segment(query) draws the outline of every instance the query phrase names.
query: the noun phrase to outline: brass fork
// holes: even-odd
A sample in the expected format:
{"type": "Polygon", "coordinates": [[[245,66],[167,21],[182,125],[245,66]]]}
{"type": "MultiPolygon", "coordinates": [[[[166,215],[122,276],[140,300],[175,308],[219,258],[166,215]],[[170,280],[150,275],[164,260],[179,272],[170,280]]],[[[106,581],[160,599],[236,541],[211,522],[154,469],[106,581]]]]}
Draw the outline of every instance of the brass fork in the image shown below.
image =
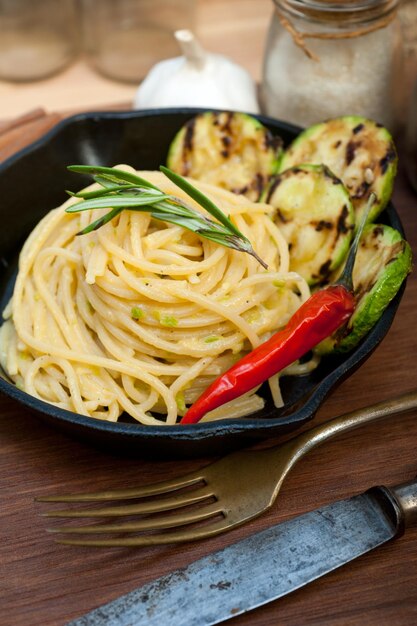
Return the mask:
{"type": "Polygon", "coordinates": [[[42,514],[47,517],[72,518],[119,518],[129,516],[142,516],[138,519],[122,523],[107,523],[91,525],[55,527],[51,532],[75,535],[120,534],[136,535],[104,539],[69,537],[57,539],[59,543],[83,546],[112,547],[117,546],[141,546],[182,542],[210,537],[232,529],[258,516],[272,506],[286,476],[295,463],[313,448],[338,434],[391,415],[417,408],[417,390],[389,400],[345,414],[302,433],[281,445],[261,450],[244,450],[230,454],[210,465],[181,477],[138,488],[96,493],[38,497],[39,502],[91,503],[121,500],[140,500],[132,504],[102,508],[53,510],[42,514]]]}

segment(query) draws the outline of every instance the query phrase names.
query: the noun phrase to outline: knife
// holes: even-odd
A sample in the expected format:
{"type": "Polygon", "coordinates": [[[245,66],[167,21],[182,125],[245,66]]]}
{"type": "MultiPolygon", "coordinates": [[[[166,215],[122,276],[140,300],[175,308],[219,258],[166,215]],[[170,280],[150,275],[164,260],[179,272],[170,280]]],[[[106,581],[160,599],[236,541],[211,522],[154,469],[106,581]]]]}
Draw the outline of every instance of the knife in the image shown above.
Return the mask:
{"type": "Polygon", "coordinates": [[[219,623],[284,596],[403,533],[406,527],[417,523],[417,479],[393,488],[375,487],[364,493],[343,501],[338,501],[257,533],[143,586],[71,622],[66,626],[160,626],[165,623],[174,626],[207,626],[219,623]]]}

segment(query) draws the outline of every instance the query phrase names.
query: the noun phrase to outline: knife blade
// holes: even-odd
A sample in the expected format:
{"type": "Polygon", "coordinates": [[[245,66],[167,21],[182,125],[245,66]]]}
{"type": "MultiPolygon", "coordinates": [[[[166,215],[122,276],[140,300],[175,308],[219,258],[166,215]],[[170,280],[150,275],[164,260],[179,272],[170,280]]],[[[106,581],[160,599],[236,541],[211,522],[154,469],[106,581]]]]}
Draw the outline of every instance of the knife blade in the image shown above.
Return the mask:
{"type": "Polygon", "coordinates": [[[346,500],[335,502],[250,536],[221,550],[151,582],[71,622],[66,626],[159,626],[164,623],[173,626],[207,626],[219,623],[279,598],[326,574],[403,533],[405,527],[417,523],[417,480],[393,488],[377,487],[346,500]]]}

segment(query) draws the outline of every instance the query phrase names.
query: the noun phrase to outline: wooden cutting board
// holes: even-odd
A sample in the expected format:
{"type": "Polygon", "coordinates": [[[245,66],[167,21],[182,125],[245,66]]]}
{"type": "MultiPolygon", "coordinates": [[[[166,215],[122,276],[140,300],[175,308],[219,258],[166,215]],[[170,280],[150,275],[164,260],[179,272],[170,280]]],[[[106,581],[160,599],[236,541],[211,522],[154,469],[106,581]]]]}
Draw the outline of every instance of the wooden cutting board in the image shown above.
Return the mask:
{"type": "MultiPolygon", "coordinates": [[[[291,472],[273,509],[256,520],[223,536],[192,544],[131,550],[87,550],[56,545],[45,531],[48,523],[38,515],[45,508],[33,501],[34,496],[57,492],[84,491],[140,485],[180,474],[207,463],[209,459],[157,462],[111,456],[68,438],[38,421],[9,399],[1,397],[0,402],[0,485],[1,499],[0,518],[1,626],[45,626],[60,625],[138,586],[266,527],[334,500],[351,496],[375,484],[393,484],[410,479],[417,474],[417,412],[366,427],[341,437],[312,452],[291,472]]],[[[386,545],[283,599],[233,620],[234,625],[268,626],[409,626],[417,623],[417,529],[410,529],[403,538],[386,545]]],[[[417,385],[417,277],[411,275],[396,319],[387,337],[367,362],[335,391],[317,415],[316,423],[335,415],[414,389],[417,385]]],[[[38,138],[58,122],[61,115],[36,110],[22,118],[0,126],[0,160],[38,138]]],[[[393,198],[416,256],[417,252],[417,200],[400,169],[393,198]]]]}

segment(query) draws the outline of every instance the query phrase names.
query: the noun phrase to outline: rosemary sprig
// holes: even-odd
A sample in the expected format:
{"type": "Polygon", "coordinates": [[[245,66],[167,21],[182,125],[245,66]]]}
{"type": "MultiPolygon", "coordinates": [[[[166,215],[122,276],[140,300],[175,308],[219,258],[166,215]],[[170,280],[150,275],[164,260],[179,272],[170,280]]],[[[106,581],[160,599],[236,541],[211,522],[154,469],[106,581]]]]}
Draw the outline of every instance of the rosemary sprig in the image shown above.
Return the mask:
{"type": "Polygon", "coordinates": [[[212,220],[174,196],[163,193],[160,189],[145,179],[135,174],[114,168],[95,166],[76,165],[67,167],[71,171],[92,176],[94,181],[100,184],[102,188],[92,191],[74,193],[68,192],[71,196],[80,198],[80,202],[72,205],[65,210],[70,213],[93,209],[111,209],[103,216],[78,233],[79,236],[96,230],[114,218],[124,209],[149,212],[153,218],[183,227],[221,245],[250,254],[267,270],[267,265],[255,252],[250,242],[221,210],[207,197],[181,176],[162,166],[161,171],[218,221],[212,220]]]}

